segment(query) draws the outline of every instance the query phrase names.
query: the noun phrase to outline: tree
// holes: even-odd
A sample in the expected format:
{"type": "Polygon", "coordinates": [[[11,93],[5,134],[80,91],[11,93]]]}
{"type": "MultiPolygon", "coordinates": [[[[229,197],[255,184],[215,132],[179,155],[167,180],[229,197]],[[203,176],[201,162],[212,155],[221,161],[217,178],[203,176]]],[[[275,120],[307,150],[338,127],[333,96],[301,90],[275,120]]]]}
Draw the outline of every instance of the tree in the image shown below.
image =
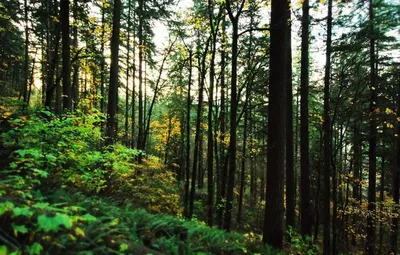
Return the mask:
{"type": "Polygon", "coordinates": [[[69,31],[70,27],[69,22],[69,0],[61,0],[60,5],[60,15],[62,35],[62,63],[63,69],[62,73],[63,81],[63,110],[66,111],[71,109],[72,105],[71,83],[70,78],[71,71],[70,56],[70,38],[69,31]]]}
{"type": "Polygon", "coordinates": [[[229,157],[229,167],[227,187],[226,205],[225,210],[224,225],[224,229],[229,231],[231,227],[232,216],[233,198],[234,182],[235,178],[236,166],[236,139],[237,133],[236,135],[237,126],[236,122],[237,116],[237,76],[238,64],[237,60],[238,50],[238,34],[239,18],[242,12],[245,2],[245,0],[240,1],[236,15],[233,14],[233,12],[230,0],[226,0],[226,7],[232,26],[233,31],[232,38],[232,58],[231,67],[232,71],[231,84],[231,97],[230,102],[231,106],[230,119],[230,139],[228,151],[229,157]]]}
{"type": "Polygon", "coordinates": [[[291,27],[291,8],[289,8],[288,11],[289,22],[287,36],[288,36],[287,59],[287,73],[286,104],[286,167],[286,223],[287,227],[292,226],[290,227],[295,227],[295,203],[296,195],[295,176],[294,167],[293,128],[293,95],[292,72],[292,58],[291,27]]]}
{"type": "Polygon", "coordinates": [[[301,222],[301,233],[306,236],[311,234],[312,228],[312,212],[310,198],[310,180],[309,147],[309,127],[308,120],[309,122],[308,99],[309,75],[309,0],[304,0],[302,8],[303,12],[302,21],[302,33],[301,56],[301,83],[300,92],[301,96],[300,117],[300,134],[301,172],[300,194],[301,196],[300,206],[301,222]]]}
{"type": "Polygon", "coordinates": [[[369,28],[370,50],[369,56],[370,66],[370,86],[369,86],[371,93],[370,105],[369,120],[370,129],[369,132],[369,150],[368,154],[369,158],[368,185],[368,211],[369,213],[367,219],[367,253],[371,255],[375,254],[375,231],[376,195],[376,143],[377,138],[376,121],[376,106],[377,102],[376,81],[376,72],[375,67],[376,63],[375,58],[375,49],[374,18],[374,9],[373,0],[369,0],[369,28]]]}
{"type": "Polygon", "coordinates": [[[114,144],[116,138],[118,125],[118,120],[116,115],[117,111],[118,95],[118,89],[119,53],[119,45],[120,39],[119,35],[120,31],[120,24],[121,0],[115,0],[114,4],[113,17],[112,35],[111,42],[111,65],[109,87],[108,103],[107,114],[107,132],[106,145],[110,145],[114,144]]]}
{"type": "Polygon", "coordinates": [[[330,182],[331,146],[330,141],[331,137],[330,122],[330,107],[329,103],[330,97],[330,85],[331,63],[331,57],[332,15],[332,0],[328,0],[327,32],[326,49],[326,58],[324,80],[324,106],[323,123],[324,159],[323,163],[324,169],[324,207],[323,216],[324,220],[323,233],[323,254],[330,254],[330,182]]]}
{"type": "Polygon", "coordinates": [[[283,237],[284,229],[283,225],[284,205],[284,170],[285,126],[285,115],[281,113],[285,113],[285,93],[287,85],[286,81],[287,77],[287,66],[288,28],[288,15],[289,3],[286,1],[272,0],[271,4],[272,8],[271,10],[270,53],[269,99],[268,110],[268,138],[267,161],[267,185],[265,211],[263,241],[278,249],[283,246],[283,237]]]}

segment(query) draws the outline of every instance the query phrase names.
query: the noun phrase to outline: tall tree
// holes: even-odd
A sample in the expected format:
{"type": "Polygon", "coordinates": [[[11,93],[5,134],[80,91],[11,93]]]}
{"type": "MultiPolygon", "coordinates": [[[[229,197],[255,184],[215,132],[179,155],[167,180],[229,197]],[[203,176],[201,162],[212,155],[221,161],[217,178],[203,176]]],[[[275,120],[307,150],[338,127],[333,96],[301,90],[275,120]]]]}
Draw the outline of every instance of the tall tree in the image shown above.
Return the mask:
{"type": "Polygon", "coordinates": [[[282,248],[283,244],[283,236],[284,228],[283,224],[284,208],[284,168],[285,130],[285,113],[285,93],[287,85],[286,81],[287,77],[287,66],[288,28],[289,1],[272,0],[271,4],[272,8],[271,10],[270,53],[269,99],[268,110],[268,138],[267,161],[267,184],[264,225],[263,241],[271,245],[275,248],[282,248]]]}
{"type": "MultiPolygon", "coordinates": [[[[73,105],[74,109],[76,109],[78,105],[79,99],[79,63],[80,63],[76,55],[73,65],[73,71],[72,88],[72,92],[71,90],[73,105]]],[[[74,23],[72,31],[73,37],[73,50],[77,55],[78,51],[78,2],[79,1],[75,0],[73,2],[73,15],[74,23]]]]}
{"type": "Polygon", "coordinates": [[[28,4],[27,0],[24,0],[24,6],[25,26],[25,47],[24,66],[24,83],[23,96],[24,104],[29,105],[28,98],[28,86],[29,80],[28,76],[29,72],[29,30],[28,21],[29,23],[28,16],[28,4]]]}
{"type": "Polygon", "coordinates": [[[232,55],[231,68],[232,72],[231,79],[231,97],[230,101],[231,105],[230,120],[230,141],[228,150],[229,158],[229,164],[227,192],[224,222],[224,229],[229,231],[231,227],[232,216],[233,200],[233,193],[235,181],[236,163],[236,154],[237,133],[236,135],[237,126],[236,122],[237,116],[237,91],[238,49],[238,38],[239,18],[243,10],[245,0],[240,0],[237,10],[236,15],[234,15],[232,7],[231,0],[226,0],[226,10],[227,8],[229,18],[232,24],[232,55]]]}
{"type": "MultiPolygon", "coordinates": [[[[293,121],[293,98],[292,75],[292,62],[291,23],[291,8],[288,8],[288,17],[289,23],[287,29],[288,29],[287,38],[288,36],[287,59],[287,73],[286,104],[286,168],[286,225],[293,227],[295,226],[295,210],[296,188],[295,183],[294,160],[293,121]]],[[[291,6],[291,1],[289,0],[289,6],[291,6]]]]}
{"type": "Polygon", "coordinates": [[[323,121],[324,158],[324,207],[323,216],[324,220],[323,229],[323,252],[325,255],[330,254],[330,188],[330,182],[331,146],[330,139],[331,141],[330,118],[329,114],[330,110],[329,102],[330,98],[330,83],[331,63],[332,23],[332,0],[328,0],[327,32],[326,49],[326,58],[324,80],[324,112],[323,121]]]}
{"type": "Polygon", "coordinates": [[[111,67],[110,71],[109,92],[108,98],[107,119],[107,132],[106,145],[110,145],[114,144],[116,138],[118,125],[117,113],[118,95],[118,89],[119,53],[119,49],[120,35],[119,37],[120,29],[120,23],[121,1],[119,0],[115,0],[114,4],[113,17],[112,33],[111,44],[111,67]]]}
{"type": "Polygon", "coordinates": [[[189,218],[189,193],[190,171],[190,136],[191,132],[190,125],[190,121],[191,101],[191,97],[192,75],[192,50],[189,50],[189,69],[188,86],[187,95],[186,116],[186,155],[185,153],[186,159],[186,171],[185,175],[184,194],[184,214],[186,218],[189,218]]]}
{"type": "Polygon", "coordinates": [[[367,228],[367,254],[371,255],[375,254],[375,237],[376,197],[376,142],[377,138],[376,109],[377,100],[376,83],[376,73],[375,66],[376,62],[375,57],[375,44],[374,21],[374,5],[373,0],[369,0],[369,40],[370,46],[369,50],[370,72],[370,87],[369,87],[371,95],[370,101],[369,124],[370,125],[369,136],[368,143],[369,141],[369,150],[368,154],[369,158],[368,185],[368,205],[367,228]]]}
{"type": "Polygon", "coordinates": [[[71,83],[70,78],[71,71],[70,54],[70,39],[69,30],[70,26],[69,17],[69,0],[61,0],[60,5],[60,16],[62,35],[62,73],[63,95],[63,110],[66,111],[71,109],[72,105],[71,83]]]}
{"type": "Polygon", "coordinates": [[[129,72],[131,68],[130,65],[130,36],[131,28],[130,30],[131,20],[131,0],[129,0],[128,3],[128,10],[127,31],[127,45],[126,66],[126,72],[125,101],[125,142],[126,146],[129,146],[130,142],[129,141],[129,91],[129,84],[130,72],[129,72]]]}
{"type": "MultiPolygon", "coordinates": [[[[395,205],[393,209],[393,213],[391,233],[391,237],[390,244],[392,254],[397,254],[398,249],[397,245],[398,241],[399,217],[400,199],[399,200],[400,190],[400,122],[397,122],[397,128],[396,132],[397,136],[395,143],[396,148],[395,149],[396,154],[395,157],[396,158],[395,167],[393,167],[392,178],[392,191],[393,201],[395,205]]],[[[399,78],[397,89],[397,113],[398,119],[400,116],[400,80],[399,78]]]]}
{"type": "Polygon", "coordinates": [[[312,230],[312,211],[310,197],[310,180],[309,147],[309,112],[308,108],[309,66],[309,0],[304,0],[302,8],[303,13],[302,20],[302,32],[301,55],[301,81],[300,90],[301,98],[300,113],[301,111],[300,120],[300,151],[301,157],[300,161],[301,173],[300,193],[301,197],[300,205],[301,225],[301,233],[304,235],[310,235],[312,230]]]}

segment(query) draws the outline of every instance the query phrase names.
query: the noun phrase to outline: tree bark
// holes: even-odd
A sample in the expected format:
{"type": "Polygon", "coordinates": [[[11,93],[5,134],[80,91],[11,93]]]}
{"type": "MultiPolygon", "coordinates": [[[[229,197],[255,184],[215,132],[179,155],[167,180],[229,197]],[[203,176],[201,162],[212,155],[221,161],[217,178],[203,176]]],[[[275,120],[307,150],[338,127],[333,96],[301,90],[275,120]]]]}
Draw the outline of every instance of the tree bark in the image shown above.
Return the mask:
{"type": "Polygon", "coordinates": [[[236,133],[237,127],[236,123],[237,111],[237,68],[238,60],[237,62],[238,50],[238,24],[239,18],[244,6],[245,0],[238,2],[241,4],[237,13],[235,17],[232,12],[230,0],[226,0],[226,8],[228,12],[232,25],[232,58],[231,69],[232,73],[231,78],[231,94],[230,131],[230,141],[228,150],[229,158],[228,180],[224,222],[224,229],[230,232],[231,226],[232,217],[233,197],[233,193],[235,181],[236,163],[236,133]]]}
{"type": "Polygon", "coordinates": [[[330,126],[330,118],[329,114],[330,108],[329,102],[330,98],[330,83],[331,61],[331,45],[332,23],[332,0],[328,0],[328,9],[327,30],[326,53],[325,75],[324,78],[324,123],[323,121],[324,131],[323,135],[324,143],[324,202],[323,217],[324,221],[323,228],[323,255],[329,255],[331,251],[330,246],[330,164],[331,148],[330,139],[331,135],[330,126]]]}
{"type": "Polygon", "coordinates": [[[114,144],[117,135],[118,123],[117,115],[118,93],[118,89],[119,53],[119,43],[120,39],[119,35],[120,31],[120,26],[121,0],[115,0],[114,4],[113,17],[112,35],[111,42],[111,62],[110,79],[109,86],[108,105],[107,114],[108,112],[107,123],[107,132],[106,145],[110,145],[114,144]]]}
{"type": "MultiPolygon", "coordinates": [[[[71,90],[72,96],[73,106],[73,110],[76,110],[77,107],[79,102],[79,59],[76,59],[74,63],[73,62],[73,67],[72,92],[71,90]]],[[[72,29],[73,37],[73,42],[72,42],[75,54],[78,52],[78,0],[74,0],[73,3],[73,11],[74,25],[72,29]]]]}
{"type": "Polygon", "coordinates": [[[71,85],[70,76],[71,72],[70,55],[70,49],[69,24],[69,0],[61,0],[60,5],[60,17],[62,33],[62,71],[63,93],[63,111],[64,113],[72,108],[71,85]]]}
{"type": "Polygon", "coordinates": [[[275,248],[279,249],[283,247],[284,217],[284,166],[285,144],[285,113],[285,102],[287,82],[287,65],[288,30],[288,15],[289,3],[286,1],[272,0],[271,20],[270,43],[270,65],[269,88],[268,123],[267,170],[267,184],[264,225],[263,241],[275,248]]]}
{"type": "Polygon", "coordinates": [[[375,254],[375,228],[376,206],[376,143],[377,137],[376,110],[377,98],[376,87],[375,54],[375,50],[374,19],[374,11],[373,0],[369,0],[369,25],[370,47],[370,92],[371,90],[369,125],[370,125],[369,136],[369,150],[368,154],[369,158],[368,185],[368,205],[367,228],[367,254],[371,255],[375,254]]]}
{"type": "Polygon", "coordinates": [[[189,219],[191,219],[193,215],[194,207],[194,199],[196,183],[196,174],[198,165],[198,161],[199,147],[201,127],[200,128],[202,114],[203,94],[205,81],[206,69],[206,58],[208,51],[209,44],[211,37],[209,37],[205,46],[203,54],[202,53],[201,67],[199,71],[200,79],[199,96],[199,100],[197,108],[196,128],[194,148],[193,164],[192,171],[191,186],[190,195],[189,202],[190,200],[189,207],[189,219]]]}
{"type": "Polygon", "coordinates": [[[191,101],[191,97],[190,90],[191,92],[192,74],[192,52],[190,49],[189,54],[189,77],[187,95],[186,119],[186,169],[185,180],[184,191],[185,189],[184,198],[184,214],[187,219],[189,219],[189,193],[190,171],[190,134],[191,132],[190,127],[190,123],[191,101]]]}
{"type": "Polygon", "coordinates": [[[126,67],[126,72],[125,101],[125,143],[127,147],[128,147],[130,143],[129,138],[129,91],[130,63],[130,33],[131,13],[131,0],[129,0],[128,3],[128,10],[127,31],[127,46],[126,67]]]}
{"type": "Polygon", "coordinates": [[[310,192],[310,180],[309,147],[309,125],[308,121],[309,115],[308,105],[309,69],[309,0],[304,0],[302,8],[303,12],[302,21],[302,33],[301,56],[301,86],[300,90],[301,98],[300,134],[301,172],[300,195],[301,234],[305,236],[310,235],[312,230],[312,214],[310,192]]]}
{"type": "Polygon", "coordinates": [[[28,96],[29,70],[29,40],[28,13],[28,5],[27,0],[24,0],[24,5],[25,25],[25,48],[24,67],[24,84],[23,95],[24,107],[29,105],[28,96]]]}
{"type": "Polygon", "coordinates": [[[289,226],[294,227],[295,225],[295,207],[296,199],[295,192],[296,194],[294,166],[293,131],[293,97],[292,78],[292,74],[291,33],[291,7],[288,10],[288,17],[289,21],[287,38],[288,36],[287,59],[287,73],[286,104],[286,170],[286,226],[289,227],[289,226]]]}

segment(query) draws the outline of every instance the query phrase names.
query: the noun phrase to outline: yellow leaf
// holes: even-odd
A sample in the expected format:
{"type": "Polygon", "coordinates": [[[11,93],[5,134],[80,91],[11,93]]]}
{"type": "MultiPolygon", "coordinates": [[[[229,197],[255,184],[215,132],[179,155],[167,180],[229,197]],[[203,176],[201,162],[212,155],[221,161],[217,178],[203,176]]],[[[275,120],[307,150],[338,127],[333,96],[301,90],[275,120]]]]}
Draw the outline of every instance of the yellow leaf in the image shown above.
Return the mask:
{"type": "Polygon", "coordinates": [[[85,232],[80,228],[75,228],[75,231],[76,235],[80,236],[85,237],[85,232]]]}
{"type": "Polygon", "coordinates": [[[386,114],[390,114],[394,113],[391,109],[387,108],[386,108],[385,112],[386,114]]]}

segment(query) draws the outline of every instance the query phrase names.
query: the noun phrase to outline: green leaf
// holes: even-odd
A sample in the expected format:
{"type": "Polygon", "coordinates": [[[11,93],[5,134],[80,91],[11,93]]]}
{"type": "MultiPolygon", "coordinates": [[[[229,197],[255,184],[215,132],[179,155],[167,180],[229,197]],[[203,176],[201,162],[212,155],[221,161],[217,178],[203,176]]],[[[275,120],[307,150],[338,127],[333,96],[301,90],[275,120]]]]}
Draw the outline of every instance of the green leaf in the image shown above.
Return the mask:
{"type": "Polygon", "coordinates": [[[40,215],[38,218],[38,222],[39,228],[44,230],[46,232],[53,231],[51,230],[58,231],[60,226],[63,225],[68,229],[72,227],[72,221],[68,215],[59,213],[55,213],[57,214],[53,217],[49,217],[45,215],[40,215]]]}
{"type": "Polygon", "coordinates": [[[54,162],[58,159],[52,154],[46,154],[46,159],[51,162],[54,162]]]}
{"type": "Polygon", "coordinates": [[[121,245],[120,243],[120,247],[119,251],[122,252],[126,251],[128,249],[128,245],[124,243],[122,243],[121,245]]]}
{"type": "Polygon", "coordinates": [[[33,172],[37,173],[40,177],[45,178],[48,176],[48,173],[45,171],[37,169],[33,169],[33,172]]]}
{"type": "Polygon", "coordinates": [[[88,213],[87,214],[83,215],[83,217],[86,221],[91,222],[91,221],[95,221],[98,219],[92,215],[88,213]]]}
{"type": "Polygon", "coordinates": [[[1,215],[5,212],[10,209],[13,209],[14,208],[14,204],[12,202],[8,201],[7,201],[3,203],[0,203],[0,215],[1,215]]]}
{"type": "Polygon", "coordinates": [[[18,234],[19,233],[28,233],[28,229],[24,226],[26,225],[18,225],[12,224],[13,230],[14,230],[14,234],[17,238],[18,234]]]}
{"type": "Polygon", "coordinates": [[[36,255],[41,254],[41,253],[43,249],[43,248],[40,244],[35,242],[34,244],[28,247],[28,250],[29,254],[34,255],[36,255]]]}
{"type": "Polygon", "coordinates": [[[50,206],[49,205],[47,202],[40,202],[42,203],[38,203],[33,206],[35,208],[40,209],[44,209],[50,206]]]}
{"type": "Polygon", "coordinates": [[[28,206],[24,206],[26,207],[16,207],[13,209],[13,213],[15,217],[20,216],[25,216],[29,217],[32,216],[33,213],[28,206]]]}
{"type": "Polygon", "coordinates": [[[0,255],[7,255],[7,247],[5,245],[1,245],[3,246],[0,246],[0,255]]]}

